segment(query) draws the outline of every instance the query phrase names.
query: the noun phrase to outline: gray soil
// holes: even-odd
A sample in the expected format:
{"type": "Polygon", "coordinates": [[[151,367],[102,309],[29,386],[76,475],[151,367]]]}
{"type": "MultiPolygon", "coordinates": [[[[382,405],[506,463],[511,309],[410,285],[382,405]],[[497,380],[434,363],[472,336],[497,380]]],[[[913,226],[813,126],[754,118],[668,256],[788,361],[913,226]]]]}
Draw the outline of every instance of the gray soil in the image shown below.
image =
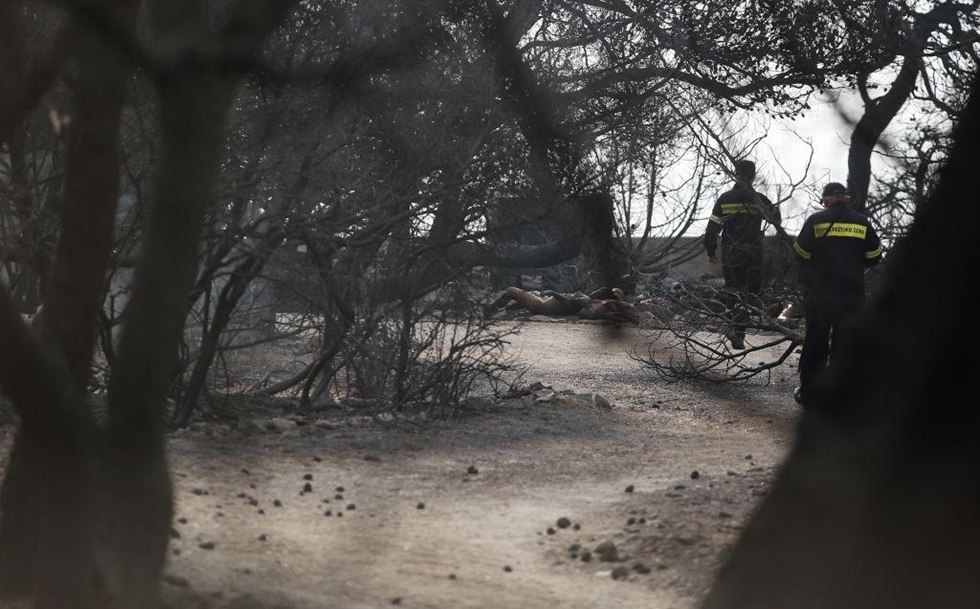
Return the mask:
{"type": "MultiPolygon", "coordinates": [[[[230,401],[224,408],[248,414],[196,425],[173,434],[169,445],[176,492],[176,520],[163,589],[171,607],[318,609],[416,608],[547,609],[694,609],[710,582],[714,571],[773,478],[790,445],[800,412],[791,399],[796,367],[778,371],[770,382],[737,386],[664,384],[628,353],[649,340],[640,330],[552,320],[526,323],[508,349],[531,368],[526,378],[536,390],[520,398],[477,402],[448,421],[386,423],[350,412],[297,413],[283,400],[230,401]]],[[[273,365],[260,359],[253,363],[259,372],[273,365]]]]}

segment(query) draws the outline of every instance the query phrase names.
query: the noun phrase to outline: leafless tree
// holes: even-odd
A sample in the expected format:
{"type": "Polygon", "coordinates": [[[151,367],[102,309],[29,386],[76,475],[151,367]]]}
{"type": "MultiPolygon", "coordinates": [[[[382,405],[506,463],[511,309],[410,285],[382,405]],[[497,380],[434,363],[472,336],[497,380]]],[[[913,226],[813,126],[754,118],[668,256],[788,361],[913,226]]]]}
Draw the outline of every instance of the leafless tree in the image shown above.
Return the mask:
{"type": "Polygon", "coordinates": [[[169,533],[172,499],[163,435],[165,398],[185,317],[185,302],[194,276],[200,232],[219,155],[227,109],[242,72],[223,68],[251,58],[288,8],[287,3],[229,5],[223,30],[209,31],[194,2],[149,5],[145,30],[139,26],[137,4],[66,5],[41,56],[53,55],[51,62],[26,63],[24,17],[33,13],[19,1],[0,4],[4,44],[13,60],[4,62],[1,76],[6,94],[0,137],[7,142],[62,68],[71,84],[65,151],[65,170],[59,203],[57,243],[44,291],[44,311],[31,330],[25,326],[6,288],[0,289],[0,384],[21,418],[0,498],[0,582],[5,593],[31,595],[38,607],[153,607],[169,533]],[[104,414],[95,412],[86,389],[114,236],[121,164],[119,138],[127,84],[136,65],[152,73],[159,101],[160,148],[145,230],[104,414]]]}

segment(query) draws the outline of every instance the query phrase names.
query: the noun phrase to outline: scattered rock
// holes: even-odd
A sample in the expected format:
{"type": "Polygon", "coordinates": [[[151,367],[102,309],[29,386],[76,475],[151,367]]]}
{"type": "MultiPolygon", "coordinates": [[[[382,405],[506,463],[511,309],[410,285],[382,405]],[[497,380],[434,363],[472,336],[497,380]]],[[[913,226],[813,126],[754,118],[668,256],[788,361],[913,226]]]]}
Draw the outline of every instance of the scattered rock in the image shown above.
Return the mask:
{"type": "Polygon", "coordinates": [[[425,509],[425,503],[423,502],[418,502],[416,508],[417,506],[417,509],[421,510],[425,509]]]}
{"type": "Polygon", "coordinates": [[[617,580],[626,579],[629,575],[629,569],[624,566],[618,566],[612,570],[611,574],[612,580],[617,580]]]}
{"type": "Polygon", "coordinates": [[[203,542],[198,545],[199,548],[206,550],[211,550],[215,548],[215,543],[213,542],[203,542]]]}
{"type": "Polygon", "coordinates": [[[593,549],[594,551],[599,558],[600,561],[605,562],[614,562],[619,559],[617,547],[610,539],[601,543],[593,549]]]}
{"type": "Polygon", "coordinates": [[[571,524],[570,520],[568,518],[564,517],[560,517],[557,521],[556,523],[558,527],[564,529],[564,528],[568,528],[571,524]]]}
{"type": "Polygon", "coordinates": [[[625,492],[628,493],[633,493],[634,491],[634,485],[630,484],[625,488],[625,492]]]}
{"type": "Polygon", "coordinates": [[[697,479],[701,476],[700,475],[699,471],[695,470],[693,471],[692,471],[690,475],[691,479],[697,479]]]}
{"type": "Polygon", "coordinates": [[[467,474],[474,475],[479,473],[477,468],[476,467],[471,465],[467,469],[467,474]]]}

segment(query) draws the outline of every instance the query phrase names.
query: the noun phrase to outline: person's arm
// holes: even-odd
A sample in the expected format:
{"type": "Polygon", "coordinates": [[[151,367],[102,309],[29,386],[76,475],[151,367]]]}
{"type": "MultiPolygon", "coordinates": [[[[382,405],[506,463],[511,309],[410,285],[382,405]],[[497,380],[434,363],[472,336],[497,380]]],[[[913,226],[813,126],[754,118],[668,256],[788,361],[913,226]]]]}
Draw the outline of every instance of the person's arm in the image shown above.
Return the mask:
{"type": "Polygon", "coordinates": [[[717,263],[717,254],[718,236],[723,226],[723,221],[720,199],[714,205],[710,216],[708,222],[703,240],[704,245],[708,260],[712,264],[717,263]]]}
{"type": "Polygon", "coordinates": [[[812,215],[804,223],[795,241],[793,246],[797,259],[800,264],[801,276],[804,286],[809,285],[810,279],[810,264],[813,242],[815,238],[814,233],[812,215]]]}
{"type": "Polygon", "coordinates": [[[882,255],[881,244],[879,236],[869,221],[867,227],[865,238],[865,263],[866,267],[871,267],[876,265],[881,261],[882,255]]]}
{"type": "Polygon", "coordinates": [[[780,208],[776,205],[766,196],[759,194],[766,214],[765,219],[771,224],[775,226],[781,225],[781,215],[780,208]]]}

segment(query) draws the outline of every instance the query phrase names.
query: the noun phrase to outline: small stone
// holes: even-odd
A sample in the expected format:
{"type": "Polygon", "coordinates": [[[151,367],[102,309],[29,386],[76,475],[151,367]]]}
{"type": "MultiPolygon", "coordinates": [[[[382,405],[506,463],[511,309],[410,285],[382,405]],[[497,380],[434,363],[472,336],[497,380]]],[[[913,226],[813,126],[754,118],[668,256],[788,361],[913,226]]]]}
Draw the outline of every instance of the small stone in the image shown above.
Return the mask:
{"type": "Polygon", "coordinates": [[[570,520],[568,518],[564,517],[560,517],[557,521],[556,523],[558,527],[564,529],[564,528],[568,528],[571,524],[570,520]]]}
{"type": "Polygon", "coordinates": [[[612,541],[608,540],[601,543],[594,548],[595,553],[599,556],[599,560],[605,562],[614,562],[618,560],[618,552],[615,545],[612,541]]]}
{"type": "Polygon", "coordinates": [[[634,485],[630,484],[625,488],[625,492],[628,493],[633,493],[634,491],[634,485]]]}
{"type": "Polygon", "coordinates": [[[268,540],[268,536],[265,534],[261,534],[258,536],[258,540],[263,542],[268,540]]]}
{"type": "Polygon", "coordinates": [[[421,510],[425,509],[425,503],[423,502],[418,502],[416,508],[417,506],[417,509],[421,510]]]}
{"type": "Polygon", "coordinates": [[[513,571],[512,567],[508,565],[507,565],[505,566],[504,566],[503,570],[508,573],[513,571]]]}
{"type": "Polygon", "coordinates": [[[313,475],[308,473],[303,476],[304,481],[305,480],[309,480],[308,481],[313,479],[313,475]]]}
{"type": "Polygon", "coordinates": [[[212,550],[215,546],[215,542],[202,542],[204,543],[200,543],[198,547],[202,549],[208,550],[212,550]]]}
{"type": "Polygon", "coordinates": [[[474,466],[470,465],[467,469],[467,474],[473,475],[478,474],[478,469],[474,466]]]}
{"type": "Polygon", "coordinates": [[[693,471],[692,471],[690,475],[691,479],[697,479],[701,476],[700,475],[699,471],[695,470],[693,471]]]}
{"type": "Polygon", "coordinates": [[[612,570],[611,574],[612,580],[617,580],[626,579],[629,574],[629,569],[624,566],[617,566],[612,570]]]}
{"type": "Polygon", "coordinates": [[[273,501],[273,505],[276,507],[280,507],[282,506],[282,502],[279,500],[277,499],[273,501]]]}

